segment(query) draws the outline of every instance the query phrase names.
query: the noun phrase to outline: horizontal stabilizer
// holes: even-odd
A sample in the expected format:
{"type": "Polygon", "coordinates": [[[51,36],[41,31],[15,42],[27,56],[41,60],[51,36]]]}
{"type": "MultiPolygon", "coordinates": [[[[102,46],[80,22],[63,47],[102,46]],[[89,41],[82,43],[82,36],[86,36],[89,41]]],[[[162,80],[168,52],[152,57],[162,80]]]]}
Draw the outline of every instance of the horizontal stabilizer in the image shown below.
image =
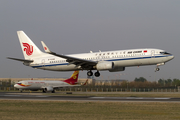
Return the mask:
{"type": "Polygon", "coordinates": [[[27,60],[23,59],[13,58],[7,57],[7,59],[10,59],[19,61],[24,62],[28,62],[29,63],[34,61],[32,60],[27,60]]]}

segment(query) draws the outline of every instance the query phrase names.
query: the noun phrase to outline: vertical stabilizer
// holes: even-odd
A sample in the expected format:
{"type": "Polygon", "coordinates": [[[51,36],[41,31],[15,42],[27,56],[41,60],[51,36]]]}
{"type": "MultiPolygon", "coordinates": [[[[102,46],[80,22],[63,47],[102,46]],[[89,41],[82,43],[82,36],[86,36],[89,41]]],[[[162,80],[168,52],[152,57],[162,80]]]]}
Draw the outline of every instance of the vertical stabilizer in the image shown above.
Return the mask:
{"type": "Polygon", "coordinates": [[[79,72],[80,71],[74,71],[74,72],[70,78],[66,80],[63,81],[71,85],[76,85],[78,80],[79,72]]]}
{"type": "Polygon", "coordinates": [[[43,54],[40,50],[31,40],[23,31],[17,31],[17,34],[19,39],[23,54],[25,59],[30,59],[36,57],[38,57],[43,54]]]}

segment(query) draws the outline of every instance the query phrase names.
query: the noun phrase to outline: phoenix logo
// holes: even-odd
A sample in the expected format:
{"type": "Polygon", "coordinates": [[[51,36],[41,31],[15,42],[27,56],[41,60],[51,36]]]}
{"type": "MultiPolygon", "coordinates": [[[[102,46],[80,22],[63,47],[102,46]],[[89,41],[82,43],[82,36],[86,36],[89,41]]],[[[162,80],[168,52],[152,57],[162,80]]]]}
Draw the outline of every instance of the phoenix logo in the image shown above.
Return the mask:
{"type": "Polygon", "coordinates": [[[33,51],[33,46],[28,44],[29,43],[22,43],[25,48],[24,49],[24,50],[28,56],[32,55],[33,51]]]}
{"type": "Polygon", "coordinates": [[[73,79],[76,79],[77,77],[78,76],[73,76],[73,79]]]}

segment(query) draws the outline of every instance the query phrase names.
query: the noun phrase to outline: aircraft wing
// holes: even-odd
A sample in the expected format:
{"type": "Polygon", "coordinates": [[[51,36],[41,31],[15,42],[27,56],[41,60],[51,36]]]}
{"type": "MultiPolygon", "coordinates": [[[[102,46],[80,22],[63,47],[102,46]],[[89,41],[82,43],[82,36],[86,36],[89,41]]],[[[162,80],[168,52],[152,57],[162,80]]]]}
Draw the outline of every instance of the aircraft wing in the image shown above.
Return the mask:
{"type": "Polygon", "coordinates": [[[76,64],[79,63],[80,65],[80,63],[84,64],[95,65],[98,63],[96,61],[92,61],[78,58],[64,55],[57,54],[53,52],[52,53],[48,53],[54,55],[58,57],[60,57],[66,59],[66,61],[72,64],[76,64]]]}
{"type": "Polygon", "coordinates": [[[59,86],[44,86],[40,88],[42,89],[46,89],[44,88],[51,87],[53,89],[62,88],[67,87],[71,87],[80,86],[82,85],[69,85],[65,86],[67,85],[61,85],[63,86],[57,85],[59,86]]]}
{"type": "Polygon", "coordinates": [[[60,88],[71,87],[75,87],[76,86],[77,87],[82,85],[71,85],[65,86],[61,85],[63,86],[51,86],[55,89],[60,88]]]}
{"type": "Polygon", "coordinates": [[[99,62],[95,61],[87,60],[74,57],[64,55],[55,53],[55,52],[50,51],[50,50],[45,44],[42,40],[41,42],[46,53],[52,54],[52,55],[66,59],[66,61],[70,63],[71,64],[75,64],[77,67],[80,66],[83,68],[83,67],[86,68],[90,66],[93,66],[97,64],[99,62]]]}
{"type": "Polygon", "coordinates": [[[32,60],[28,60],[15,58],[7,57],[7,59],[10,59],[19,61],[29,63],[34,61],[32,60]]]}

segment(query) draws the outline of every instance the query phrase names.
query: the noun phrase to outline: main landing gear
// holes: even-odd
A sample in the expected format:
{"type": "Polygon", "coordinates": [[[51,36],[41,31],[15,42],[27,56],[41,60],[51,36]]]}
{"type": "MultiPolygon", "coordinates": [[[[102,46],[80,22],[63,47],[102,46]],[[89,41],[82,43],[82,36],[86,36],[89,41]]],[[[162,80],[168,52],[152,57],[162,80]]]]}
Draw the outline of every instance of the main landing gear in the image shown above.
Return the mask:
{"type": "Polygon", "coordinates": [[[22,93],[24,91],[21,89],[18,90],[22,93]]]}
{"type": "Polygon", "coordinates": [[[44,93],[48,92],[44,89],[41,91],[44,93]]]}
{"type": "Polygon", "coordinates": [[[87,72],[87,74],[88,76],[92,76],[93,74],[93,72],[91,70],[87,72]]]}
{"type": "MultiPolygon", "coordinates": [[[[42,90],[43,93],[47,93],[47,90],[45,89],[42,90]]],[[[55,89],[54,88],[52,92],[51,90],[51,93],[55,93],[55,89]]]]}
{"type": "MultiPolygon", "coordinates": [[[[88,77],[89,76],[92,76],[93,74],[93,72],[91,70],[87,72],[88,77]]],[[[97,77],[101,76],[100,75],[99,71],[97,71],[97,73],[96,71],[94,75],[97,77]]]]}

